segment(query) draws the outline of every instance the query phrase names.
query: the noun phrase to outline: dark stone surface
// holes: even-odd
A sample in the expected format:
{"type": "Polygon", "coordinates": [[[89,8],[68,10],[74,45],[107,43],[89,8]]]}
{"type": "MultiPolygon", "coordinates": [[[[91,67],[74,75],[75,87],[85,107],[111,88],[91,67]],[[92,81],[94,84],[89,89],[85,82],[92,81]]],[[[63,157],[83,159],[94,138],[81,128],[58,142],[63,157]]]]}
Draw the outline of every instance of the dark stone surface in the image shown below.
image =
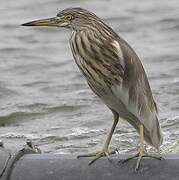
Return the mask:
{"type": "Polygon", "coordinates": [[[130,161],[123,164],[122,165],[121,161],[125,156],[115,156],[111,157],[111,162],[104,158],[100,159],[93,164],[89,166],[88,163],[92,158],[82,158],[78,159],[74,156],[69,156],[46,154],[35,154],[31,155],[26,155],[21,158],[15,165],[11,175],[11,180],[97,180],[110,180],[108,179],[117,180],[138,180],[142,179],[151,180],[179,180],[179,156],[174,156],[174,155],[163,157],[166,159],[159,160],[148,158],[143,158],[139,171],[135,173],[136,158],[130,161]]]}

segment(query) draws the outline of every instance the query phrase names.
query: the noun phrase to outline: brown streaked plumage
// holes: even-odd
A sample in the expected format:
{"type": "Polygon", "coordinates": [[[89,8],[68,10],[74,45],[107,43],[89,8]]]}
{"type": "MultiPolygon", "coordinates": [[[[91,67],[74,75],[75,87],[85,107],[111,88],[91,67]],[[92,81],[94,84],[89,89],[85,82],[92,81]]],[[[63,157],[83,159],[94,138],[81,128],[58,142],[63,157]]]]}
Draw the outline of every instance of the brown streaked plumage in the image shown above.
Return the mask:
{"type": "Polygon", "coordinates": [[[114,152],[109,152],[108,148],[112,135],[120,117],[128,121],[140,134],[140,149],[136,156],[139,156],[136,167],[138,170],[141,157],[148,155],[143,146],[143,136],[148,143],[157,148],[162,144],[162,137],[157,113],[157,109],[146,74],[142,65],[138,57],[134,51],[125,40],[124,40],[119,36],[99,18],[94,14],[86,10],[79,8],[69,8],[58,13],[57,16],[53,18],[35,21],[23,24],[26,26],[48,26],[65,27],[72,30],[70,42],[72,53],[76,63],[86,79],[90,87],[112,111],[114,116],[114,122],[110,132],[102,150],[84,156],[97,156],[91,163],[92,163],[99,158],[104,155],[108,156],[114,152]]]}

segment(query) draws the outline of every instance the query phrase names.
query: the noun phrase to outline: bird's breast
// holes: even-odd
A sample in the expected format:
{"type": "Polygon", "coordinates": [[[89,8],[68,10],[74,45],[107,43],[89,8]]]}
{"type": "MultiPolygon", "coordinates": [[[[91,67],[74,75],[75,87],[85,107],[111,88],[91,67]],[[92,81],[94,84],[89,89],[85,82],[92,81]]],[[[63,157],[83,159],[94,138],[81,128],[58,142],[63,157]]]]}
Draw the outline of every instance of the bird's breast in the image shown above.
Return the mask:
{"type": "Polygon", "coordinates": [[[110,86],[115,83],[116,84],[120,84],[122,80],[122,78],[124,71],[124,64],[123,60],[122,53],[117,50],[116,49],[118,45],[115,41],[104,40],[104,38],[100,38],[94,34],[88,34],[87,32],[83,32],[79,33],[75,32],[72,35],[70,43],[73,56],[77,64],[81,71],[88,81],[93,81],[101,85],[102,86],[106,86],[106,85],[110,86]]]}

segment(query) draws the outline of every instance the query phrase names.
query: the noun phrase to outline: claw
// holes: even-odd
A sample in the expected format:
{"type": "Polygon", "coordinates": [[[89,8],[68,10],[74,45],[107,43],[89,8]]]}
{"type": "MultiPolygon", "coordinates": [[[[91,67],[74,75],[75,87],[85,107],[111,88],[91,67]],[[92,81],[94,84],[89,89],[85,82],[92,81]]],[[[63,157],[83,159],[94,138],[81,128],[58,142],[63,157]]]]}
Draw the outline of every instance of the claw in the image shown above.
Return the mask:
{"type": "Polygon", "coordinates": [[[82,155],[77,156],[77,158],[86,157],[90,157],[95,156],[95,157],[91,162],[90,160],[89,165],[93,164],[95,161],[104,156],[105,156],[109,159],[107,160],[110,160],[109,156],[112,154],[118,154],[115,152],[119,152],[115,150],[116,151],[113,151],[109,152],[108,149],[112,136],[113,133],[118,122],[119,118],[119,117],[118,113],[112,110],[114,117],[113,126],[112,124],[111,130],[110,130],[104,145],[102,151],[99,151],[88,154],[82,155]]]}
{"type": "Polygon", "coordinates": [[[110,159],[110,155],[115,154],[116,154],[116,150],[114,151],[109,152],[108,150],[101,150],[103,151],[99,151],[87,154],[77,156],[77,158],[86,157],[91,157],[95,156],[95,158],[89,162],[89,166],[90,165],[92,164],[100,158],[106,156],[109,161],[112,161],[110,159]]]}
{"type": "Polygon", "coordinates": [[[133,156],[126,159],[121,162],[124,163],[136,157],[138,157],[135,169],[135,171],[138,171],[140,166],[141,159],[144,157],[149,157],[154,158],[160,160],[162,159],[161,156],[156,155],[148,153],[144,144],[144,133],[143,124],[140,124],[139,126],[140,142],[140,147],[138,152],[133,156]]]}
{"type": "Polygon", "coordinates": [[[104,156],[102,151],[101,153],[97,154],[95,158],[94,159],[90,161],[88,165],[90,165],[94,163],[95,161],[104,156]]]}
{"type": "Polygon", "coordinates": [[[98,155],[100,151],[95,151],[97,152],[94,152],[87,154],[78,155],[77,158],[86,157],[92,157],[97,155],[97,153],[98,155]]]}
{"type": "Polygon", "coordinates": [[[139,154],[140,153],[136,153],[136,154],[130,157],[123,160],[122,159],[122,164],[123,164],[128,161],[138,156],[139,154]]]}
{"type": "Polygon", "coordinates": [[[142,158],[142,155],[138,155],[140,156],[138,157],[135,169],[135,171],[138,171],[139,170],[140,162],[142,158]]]}
{"type": "Polygon", "coordinates": [[[158,155],[154,155],[149,153],[145,150],[143,149],[139,149],[139,151],[134,155],[122,161],[122,163],[124,163],[134,158],[138,157],[137,162],[135,168],[136,173],[138,171],[140,167],[140,163],[143,157],[149,157],[154,158],[160,160],[164,159],[162,157],[158,155]]]}

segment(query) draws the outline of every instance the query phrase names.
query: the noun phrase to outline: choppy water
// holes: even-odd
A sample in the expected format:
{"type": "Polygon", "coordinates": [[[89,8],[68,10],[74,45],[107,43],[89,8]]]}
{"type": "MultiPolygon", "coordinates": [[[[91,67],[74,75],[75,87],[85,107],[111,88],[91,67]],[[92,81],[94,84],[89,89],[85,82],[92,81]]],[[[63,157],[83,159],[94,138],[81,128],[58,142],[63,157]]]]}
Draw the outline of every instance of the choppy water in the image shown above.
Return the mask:
{"type": "MultiPolygon", "coordinates": [[[[133,0],[129,1],[121,0],[93,0],[89,1],[71,0],[31,0],[27,1],[21,0],[11,1],[1,0],[0,5],[1,18],[0,23],[0,135],[0,139],[4,141],[6,147],[13,149],[13,150],[25,143],[28,138],[34,141],[44,152],[65,153],[80,153],[99,149],[102,145],[108,130],[112,123],[112,115],[102,102],[91,92],[73,60],[69,46],[68,40],[70,35],[69,31],[63,29],[43,28],[31,28],[21,27],[20,24],[34,19],[55,16],[59,9],[69,7],[82,7],[90,10],[94,12],[103,19],[129,42],[139,55],[147,72],[154,95],[159,105],[161,123],[164,135],[164,143],[161,148],[163,152],[179,152],[179,39],[179,0],[165,0],[161,1],[157,0],[133,0]]],[[[120,152],[124,152],[133,150],[137,147],[138,141],[138,136],[134,129],[122,120],[118,125],[111,144],[112,148],[118,148],[120,152]]]]}

